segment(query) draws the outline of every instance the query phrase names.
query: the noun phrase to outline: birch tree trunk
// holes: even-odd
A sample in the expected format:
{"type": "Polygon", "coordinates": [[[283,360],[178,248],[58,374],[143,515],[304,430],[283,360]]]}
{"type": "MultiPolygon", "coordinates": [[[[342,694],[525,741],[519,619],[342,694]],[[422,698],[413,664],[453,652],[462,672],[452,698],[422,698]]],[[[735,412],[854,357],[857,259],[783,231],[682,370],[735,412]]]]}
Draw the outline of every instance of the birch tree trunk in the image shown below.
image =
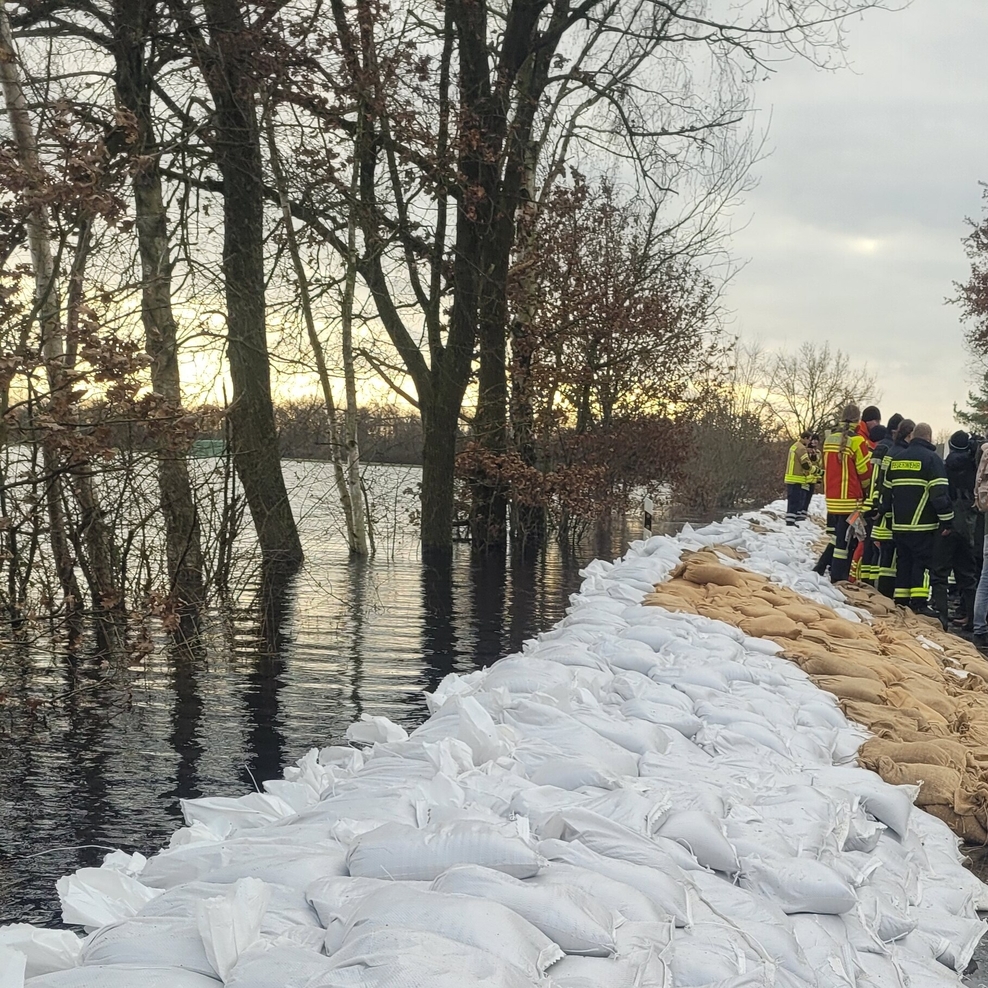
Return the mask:
{"type": "MultiPolygon", "coordinates": [[[[49,215],[46,205],[39,198],[25,220],[35,283],[35,305],[50,390],[55,391],[61,377],[64,347],[54,263],[50,240],[49,215]]],[[[43,179],[34,131],[24,94],[20,66],[14,45],[5,0],[0,0],[0,76],[7,114],[20,163],[38,191],[43,179]]],[[[45,487],[45,503],[49,521],[49,534],[57,576],[63,594],[71,637],[78,637],[81,594],[75,571],[75,563],[69,542],[62,499],[63,480],[56,451],[47,442],[43,446],[43,458],[47,480],[45,487]]]]}
{"type": "MultiPolygon", "coordinates": [[[[357,229],[356,206],[359,189],[361,154],[355,154],[353,159],[350,192],[351,205],[347,226],[347,254],[345,260],[345,278],[341,320],[345,390],[346,474],[349,504],[351,508],[353,538],[350,551],[359,556],[369,555],[367,523],[364,506],[357,427],[357,408],[356,385],[352,332],[355,289],[357,270],[357,229]]],[[[362,104],[358,110],[357,132],[355,140],[359,143],[364,140],[364,108],[362,104]]]]}
{"type": "Polygon", "coordinates": [[[278,151],[272,116],[268,110],[265,121],[270,161],[283,216],[287,249],[292,262],[299,290],[303,319],[316,367],[330,428],[330,441],[335,483],[343,512],[349,549],[352,554],[366,555],[358,551],[354,509],[343,464],[343,438],[322,342],[319,337],[313,313],[308,280],[301,258],[288,196],[281,159],[278,151]]]}

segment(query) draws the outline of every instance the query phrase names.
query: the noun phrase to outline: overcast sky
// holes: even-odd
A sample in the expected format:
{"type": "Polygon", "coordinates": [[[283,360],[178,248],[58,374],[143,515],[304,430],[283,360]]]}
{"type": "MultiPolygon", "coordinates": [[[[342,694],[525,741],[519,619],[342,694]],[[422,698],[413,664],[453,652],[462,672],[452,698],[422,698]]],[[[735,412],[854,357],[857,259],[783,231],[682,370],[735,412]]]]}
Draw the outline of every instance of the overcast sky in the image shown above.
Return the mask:
{"type": "Polygon", "coordinates": [[[885,418],[895,411],[932,423],[935,432],[953,426],[953,403],[964,403],[974,369],[964,348],[957,307],[943,304],[955,280],[964,280],[968,269],[961,243],[965,217],[978,215],[982,207],[979,180],[988,181],[988,72],[984,53],[988,30],[988,0],[915,0],[909,9],[893,13],[874,11],[849,27],[849,70],[828,73],[794,61],[785,64],[755,92],[762,125],[767,126],[770,157],[757,167],[759,184],[738,212],[733,251],[746,265],[729,288],[727,301],[734,312],[734,327],[745,339],[760,340],[766,347],[795,346],[805,340],[826,341],[851,353],[877,375],[885,418]]]}

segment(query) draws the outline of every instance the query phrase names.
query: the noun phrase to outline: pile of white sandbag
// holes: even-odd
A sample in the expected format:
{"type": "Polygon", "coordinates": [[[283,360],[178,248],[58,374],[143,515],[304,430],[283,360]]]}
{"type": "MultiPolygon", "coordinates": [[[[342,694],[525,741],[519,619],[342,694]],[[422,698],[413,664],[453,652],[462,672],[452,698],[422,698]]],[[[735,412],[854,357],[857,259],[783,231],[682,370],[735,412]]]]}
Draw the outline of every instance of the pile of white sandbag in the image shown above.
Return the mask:
{"type": "Polygon", "coordinates": [[[988,908],[988,888],[962,867],[956,840],[944,824],[912,807],[913,790],[888,785],[853,761],[864,734],[773,645],[710,619],[641,606],[642,597],[673,570],[683,549],[721,543],[746,550],[745,565],[858,620],[837,592],[810,572],[810,544],[819,531],[809,524],[789,529],[770,514],[761,513],[633,545],[623,561],[593,563],[561,624],[488,670],[446,679],[429,699],[432,716],[411,734],[383,718],[366,718],[349,731],[354,745],[313,750],[261,792],[235,799],[205,798],[184,802],[186,826],[151,860],[116,852],[98,869],[84,869],[58,883],[66,922],[85,926],[89,936],[17,926],[0,929],[0,988],[194,988],[222,984],[237,988],[525,988],[743,988],[926,988],[956,984],[985,928],[975,910],[988,908]]]}

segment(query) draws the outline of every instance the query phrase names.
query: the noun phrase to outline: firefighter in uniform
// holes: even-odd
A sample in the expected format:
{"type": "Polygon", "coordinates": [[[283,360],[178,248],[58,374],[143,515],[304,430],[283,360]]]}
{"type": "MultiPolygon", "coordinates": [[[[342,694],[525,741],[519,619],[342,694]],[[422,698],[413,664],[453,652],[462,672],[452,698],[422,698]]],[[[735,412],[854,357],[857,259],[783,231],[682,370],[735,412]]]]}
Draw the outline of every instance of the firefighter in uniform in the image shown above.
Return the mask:
{"type": "Polygon", "coordinates": [[[944,463],[954,516],[951,533],[936,542],[933,564],[931,568],[932,603],[946,631],[948,624],[949,578],[953,572],[961,603],[957,624],[967,631],[972,631],[975,591],[979,577],[974,551],[976,512],[974,506],[974,493],[976,470],[976,456],[968,433],[962,430],[951,435],[949,442],[949,452],[944,463]]]}
{"type": "Polygon", "coordinates": [[[849,517],[863,506],[871,477],[870,444],[860,432],[860,411],[856,405],[850,404],[843,410],[841,427],[826,437],[823,449],[824,487],[827,510],[827,525],[833,547],[830,571],[832,583],[847,580],[850,572],[850,545],[852,532],[849,517]]]}
{"type": "Polygon", "coordinates": [[[880,554],[880,543],[874,537],[874,514],[871,509],[877,493],[876,480],[889,438],[888,428],[881,425],[871,427],[869,435],[872,446],[870,455],[871,477],[867,498],[863,510],[866,533],[857,569],[852,564],[852,575],[860,582],[875,586],[878,577],[880,554]]]}
{"type": "Polygon", "coordinates": [[[797,522],[806,520],[809,500],[808,492],[814,473],[815,463],[818,456],[810,450],[808,444],[812,434],[808,432],[804,432],[797,441],[793,443],[789,450],[785,478],[787,490],[787,505],[786,522],[787,526],[795,526],[797,522]]]}
{"type": "Polygon", "coordinates": [[[926,616],[938,616],[928,606],[929,586],[928,571],[933,562],[936,540],[950,532],[953,516],[945,467],[932,442],[932,429],[927,423],[915,425],[912,439],[906,448],[896,451],[890,462],[884,479],[881,512],[890,517],[896,554],[896,576],[894,598],[896,602],[926,616]]]}
{"type": "Polygon", "coordinates": [[[910,419],[904,419],[900,415],[896,422],[895,428],[891,430],[891,444],[883,451],[881,461],[874,460],[879,475],[873,485],[872,508],[875,522],[870,536],[879,544],[878,567],[878,578],[874,585],[879,593],[891,600],[895,597],[895,543],[892,538],[892,522],[888,515],[882,513],[881,507],[886,475],[893,456],[906,448],[917,424],[910,419]]]}
{"type": "Polygon", "coordinates": [[[888,524],[888,519],[879,512],[886,472],[894,452],[907,446],[914,424],[896,413],[889,419],[887,436],[877,444],[872,454],[873,474],[869,507],[872,520],[871,540],[877,551],[877,558],[872,558],[870,575],[873,579],[869,580],[881,593],[890,599],[894,597],[895,575],[893,534],[888,524]],[[906,431],[899,435],[902,424],[906,423],[906,431]]]}

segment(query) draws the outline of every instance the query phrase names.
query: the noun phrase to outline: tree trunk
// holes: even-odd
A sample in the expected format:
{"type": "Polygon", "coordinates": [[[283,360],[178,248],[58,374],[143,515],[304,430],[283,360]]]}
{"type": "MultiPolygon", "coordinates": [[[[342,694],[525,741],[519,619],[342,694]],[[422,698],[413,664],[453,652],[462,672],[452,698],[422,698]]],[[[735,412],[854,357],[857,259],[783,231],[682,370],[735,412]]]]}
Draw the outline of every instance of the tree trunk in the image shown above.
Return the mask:
{"type": "Polygon", "coordinates": [[[205,77],[215,104],[213,120],[215,161],[222,177],[224,225],[223,266],[227,314],[227,341],[233,400],[229,413],[232,429],[234,463],[248,503],[266,570],[288,575],[301,566],[303,552],[284,481],[271,393],[265,298],[263,165],[253,92],[254,82],[249,64],[248,32],[238,0],[203,0],[213,50],[205,59],[205,77]]]}
{"type": "MultiPolygon", "coordinates": [[[[367,522],[364,506],[359,445],[357,431],[357,409],[356,382],[352,334],[353,315],[357,269],[357,228],[356,205],[360,182],[361,157],[360,153],[354,155],[350,188],[351,207],[347,225],[347,254],[345,258],[345,278],[341,317],[342,345],[346,401],[345,416],[347,485],[352,516],[353,538],[350,551],[359,556],[367,556],[369,552],[367,522]]],[[[365,110],[362,104],[358,111],[356,142],[361,145],[364,140],[364,120],[365,110]]]]}
{"type": "Polygon", "coordinates": [[[421,404],[423,432],[423,461],[421,507],[421,534],[423,554],[433,555],[451,552],[454,515],[455,450],[460,398],[438,395],[434,401],[421,404]]]}
{"type": "MultiPolygon", "coordinates": [[[[142,313],[153,388],[178,415],[182,405],[176,324],[172,307],[171,261],[166,207],[163,200],[158,147],[153,130],[150,105],[152,81],[143,50],[155,9],[155,0],[116,0],[114,49],[118,102],[135,116],[136,136],[129,150],[140,162],[133,176],[137,236],[142,267],[142,313]]],[[[160,502],[165,533],[170,590],[176,600],[179,619],[178,637],[187,639],[199,633],[200,612],[205,599],[200,525],[184,450],[163,449],[160,442],[156,451],[160,502]]]]}
{"type": "MultiPolygon", "coordinates": [[[[50,391],[55,391],[62,375],[64,347],[54,261],[50,241],[48,208],[39,202],[27,216],[26,225],[35,283],[35,304],[50,391]]],[[[8,118],[20,163],[31,180],[40,184],[43,178],[34,131],[23,89],[19,62],[14,45],[5,0],[0,0],[0,75],[8,118]]],[[[45,501],[49,519],[50,537],[55,566],[65,603],[71,637],[78,637],[81,594],[75,572],[75,563],[67,536],[62,502],[63,478],[58,458],[53,448],[45,442],[43,452],[47,477],[45,501]]]]}
{"type": "Polygon", "coordinates": [[[330,428],[330,445],[335,484],[343,513],[348,545],[351,554],[366,555],[366,539],[363,552],[359,551],[354,509],[345,471],[343,465],[344,443],[323,346],[318,333],[312,308],[308,280],[300,253],[275,134],[270,109],[266,113],[266,125],[271,165],[282,209],[286,243],[293,266],[299,290],[301,309],[321,388],[330,428]]]}

